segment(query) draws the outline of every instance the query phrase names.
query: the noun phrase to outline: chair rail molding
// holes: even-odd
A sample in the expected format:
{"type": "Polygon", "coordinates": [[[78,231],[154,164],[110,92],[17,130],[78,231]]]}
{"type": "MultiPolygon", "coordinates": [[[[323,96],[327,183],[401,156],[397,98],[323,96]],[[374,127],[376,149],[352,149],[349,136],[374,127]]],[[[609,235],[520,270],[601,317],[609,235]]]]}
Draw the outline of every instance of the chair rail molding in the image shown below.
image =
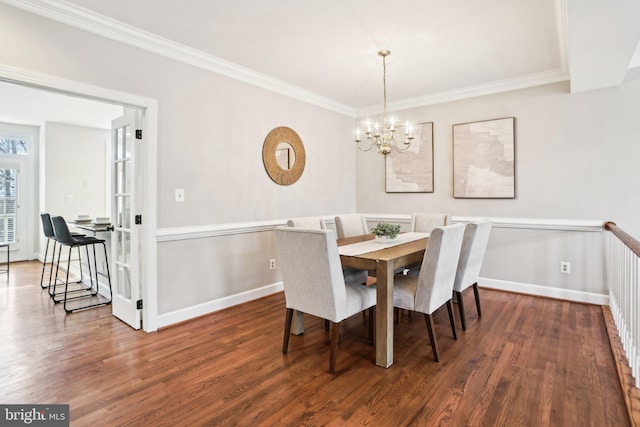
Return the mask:
{"type": "MultiPolygon", "coordinates": [[[[207,238],[230,235],[271,231],[276,227],[286,225],[286,219],[276,219],[274,220],[213,224],[194,226],[186,226],[158,228],[156,234],[158,242],[164,242],[193,239],[207,238]]],[[[527,218],[493,217],[453,216],[449,219],[453,223],[462,223],[475,222],[487,219],[492,221],[494,228],[532,229],[595,232],[603,231],[605,221],[599,220],[551,219],[527,218]]],[[[402,224],[410,224],[411,215],[403,214],[364,214],[368,222],[394,222],[402,224]]],[[[323,216],[327,224],[333,224],[335,215],[323,216]]]]}

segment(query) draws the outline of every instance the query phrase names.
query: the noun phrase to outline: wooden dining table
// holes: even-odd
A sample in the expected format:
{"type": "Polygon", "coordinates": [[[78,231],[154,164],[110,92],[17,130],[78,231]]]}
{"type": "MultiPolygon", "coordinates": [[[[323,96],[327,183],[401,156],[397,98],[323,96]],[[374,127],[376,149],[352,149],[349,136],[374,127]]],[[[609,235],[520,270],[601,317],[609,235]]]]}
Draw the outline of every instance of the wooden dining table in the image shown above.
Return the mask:
{"type": "Polygon", "coordinates": [[[406,266],[422,262],[428,241],[428,234],[422,233],[424,237],[381,249],[354,255],[343,255],[341,248],[350,245],[375,239],[373,235],[367,235],[338,239],[339,252],[343,267],[368,270],[370,275],[375,275],[377,292],[375,347],[376,351],[376,365],[388,368],[393,364],[394,319],[393,312],[393,298],[394,272],[406,266]]]}

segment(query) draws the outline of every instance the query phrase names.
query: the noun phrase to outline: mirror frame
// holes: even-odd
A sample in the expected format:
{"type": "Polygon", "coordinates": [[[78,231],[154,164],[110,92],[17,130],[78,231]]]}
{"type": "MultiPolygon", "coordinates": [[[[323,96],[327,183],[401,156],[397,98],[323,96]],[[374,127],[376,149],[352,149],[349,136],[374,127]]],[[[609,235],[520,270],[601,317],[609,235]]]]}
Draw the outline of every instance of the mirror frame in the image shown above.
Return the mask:
{"type": "Polygon", "coordinates": [[[303,143],[298,134],[292,128],[281,126],[273,129],[268,133],[264,141],[263,146],[262,156],[265,169],[270,178],[276,183],[282,185],[290,185],[296,182],[301,176],[304,170],[306,162],[306,156],[303,143]],[[281,141],[290,144],[295,154],[295,161],[292,167],[288,170],[281,168],[278,163],[276,157],[276,150],[281,141]]]}

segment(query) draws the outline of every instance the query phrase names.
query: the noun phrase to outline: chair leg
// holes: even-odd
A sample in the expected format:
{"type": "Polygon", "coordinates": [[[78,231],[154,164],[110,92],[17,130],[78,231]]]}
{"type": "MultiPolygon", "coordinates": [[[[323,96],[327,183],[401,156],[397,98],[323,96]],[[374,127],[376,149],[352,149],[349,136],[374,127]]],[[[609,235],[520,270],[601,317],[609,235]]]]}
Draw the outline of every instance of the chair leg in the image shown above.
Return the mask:
{"type": "Polygon", "coordinates": [[[331,333],[330,356],[330,361],[329,372],[333,375],[335,372],[336,362],[338,346],[339,346],[340,328],[340,322],[336,323],[332,322],[331,333]]]}
{"type": "Polygon", "coordinates": [[[476,304],[477,312],[479,317],[481,317],[481,310],[479,293],[478,286],[477,282],[472,285],[474,292],[476,304]]]}
{"type": "Polygon", "coordinates": [[[452,304],[451,300],[448,300],[446,304],[449,316],[451,326],[454,339],[457,340],[457,334],[456,330],[452,304]]]}
{"type": "Polygon", "coordinates": [[[292,322],[293,314],[293,309],[287,308],[286,311],[285,323],[284,332],[282,352],[283,354],[287,354],[290,335],[290,331],[292,322]]]}
{"type": "Polygon", "coordinates": [[[458,308],[459,313],[462,327],[462,329],[466,331],[466,321],[463,302],[462,293],[458,291],[454,291],[456,297],[458,308]]]}
{"type": "Polygon", "coordinates": [[[369,320],[368,327],[369,339],[373,346],[374,344],[375,346],[375,335],[374,331],[375,317],[375,311],[373,306],[368,309],[369,313],[369,320]]]}
{"type": "Polygon", "coordinates": [[[433,324],[432,314],[424,314],[428,332],[431,343],[433,355],[436,362],[439,362],[439,355],[433,324]]]}

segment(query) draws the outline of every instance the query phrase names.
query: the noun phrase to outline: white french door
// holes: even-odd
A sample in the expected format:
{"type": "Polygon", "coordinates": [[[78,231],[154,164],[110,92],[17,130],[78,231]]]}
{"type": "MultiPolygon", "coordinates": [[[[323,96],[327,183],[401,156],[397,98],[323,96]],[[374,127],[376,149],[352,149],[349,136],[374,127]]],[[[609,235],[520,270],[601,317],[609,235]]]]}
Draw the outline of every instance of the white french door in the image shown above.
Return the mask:
{"type": "Polygon", "coordinates": [[[141,133],[136,132],[141,122],[141,111],[125,108],[124,116],[112,121],[112,141],[111,148],[112,170],[112,184],[111,217],[113,228],[111,235],[111,277],[113,292],[112,310],[114,315],[135,329],[141,329],[141,310],[137,307],[141,297],[139,254],[139,222],[135,220],[138,213],[136,177],[136,153],[142,144],[141,133]]]}

